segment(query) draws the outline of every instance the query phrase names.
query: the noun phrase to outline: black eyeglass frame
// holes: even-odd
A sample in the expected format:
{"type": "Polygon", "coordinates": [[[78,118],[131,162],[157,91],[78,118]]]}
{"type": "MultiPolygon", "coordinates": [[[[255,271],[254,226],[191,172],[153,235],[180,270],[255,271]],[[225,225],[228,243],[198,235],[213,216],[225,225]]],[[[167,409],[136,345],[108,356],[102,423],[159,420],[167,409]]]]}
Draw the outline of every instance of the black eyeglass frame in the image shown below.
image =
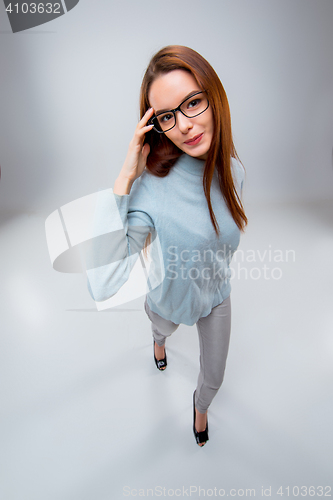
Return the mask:
{"type": "Polygon", "coordinates": [[[153,125],[153,130],[161,134],[169,131],[173,129],[176,125],[176,112],[179,111],[186,117],[189,118],[193,118],[200,115],[201,114],[207,110],[210,104],[207,95],[207,91],[206,90],[202,90],[197,92],[183,100],[177,108],[170,110],[164,111],[155,115],[148,121],[147,125],[153,125]],[[204,110],[197,114],[192,116],[187,115],[180,109],[183,104],[190,99],[191,99],[197,95],[205,92],[206,96],[208,105],[207,106],[204,110]],[[164,131],[160,130],[158,130],[155,126],[154,121],[157,117],[167,113],[172,113],[174,117],[175,123],[172,127],[164,131]]]}

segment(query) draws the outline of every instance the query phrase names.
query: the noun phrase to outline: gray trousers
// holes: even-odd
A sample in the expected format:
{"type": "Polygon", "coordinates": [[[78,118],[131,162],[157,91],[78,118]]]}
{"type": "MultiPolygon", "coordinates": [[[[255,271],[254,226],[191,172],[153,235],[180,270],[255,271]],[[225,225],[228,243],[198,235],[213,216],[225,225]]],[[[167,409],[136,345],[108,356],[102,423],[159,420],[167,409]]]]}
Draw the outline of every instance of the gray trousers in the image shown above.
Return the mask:
{"type": "MultiPolygon", "coordinates": [[[[197,383],[195,405],[200,413],[205,413],[221,385],[223,381],[228,351],[229,345],[231,325],[231,311],[230,296],[220,304],[212,309],[211,313],[205,317],[199,318],[196,324],[199,338],[200,352],[200,370],[197,383]]],[[[144,305],[146,313],[151,321],[152,334],[154,339],[159,346],[164,345],[166,338],[172,334],[178,327],[179,325],[163,318],[149,309],[147,298],[144,305]]]]}

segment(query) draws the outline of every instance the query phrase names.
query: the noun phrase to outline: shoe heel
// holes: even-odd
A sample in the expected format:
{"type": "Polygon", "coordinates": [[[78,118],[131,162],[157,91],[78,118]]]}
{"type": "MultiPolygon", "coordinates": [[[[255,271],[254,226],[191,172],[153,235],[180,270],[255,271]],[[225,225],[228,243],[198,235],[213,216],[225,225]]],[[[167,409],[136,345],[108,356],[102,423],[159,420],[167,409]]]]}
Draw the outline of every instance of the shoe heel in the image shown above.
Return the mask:
{"type": "Polygon", "coordinates": [[[209,439],[208,434],[208,416],[207,419],[206,428],[204,431],[198,432],[195,427],[196,416],[195,405],[195,395],[196,391],[194,391],[193,396],[193,431],[196,441],[197,445],[202,444],[201,448],[209,439]]]}
{"type": "Polygon", "coordinates": [[[165,352],[165,357],[161,360],[157,360],[156,356],[155,355],[155,340],[153,343],[153,347],[154,359],[156,366],[159,369],[157,370],[163,371],[166,369],[167,365],[167,359],[166,354],[165,352]]]}

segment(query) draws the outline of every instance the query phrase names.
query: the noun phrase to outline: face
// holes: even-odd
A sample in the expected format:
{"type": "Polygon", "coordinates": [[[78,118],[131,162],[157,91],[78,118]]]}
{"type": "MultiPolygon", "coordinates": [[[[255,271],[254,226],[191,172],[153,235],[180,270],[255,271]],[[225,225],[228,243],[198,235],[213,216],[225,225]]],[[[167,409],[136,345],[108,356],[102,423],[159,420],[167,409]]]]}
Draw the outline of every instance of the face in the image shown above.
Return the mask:
{"type": "MultiPolygon", "coordinates": [[[[176,111],[176,126],[165,134],[177,147],[190,156],[205,160],[212,141],[214,129],[213,122],[213,116],[211,106],[209,106],[206,111],[199,115],[192,118],[185,117],[180,111],[176,111]]],[[[183,70],[174,70],[166,74],[159,76],[151,85],[148,97],[150,104],[154,109],[155,115],[161,111],[175,109],[191,93],[202,90],[191,73],[183,70]]]]}

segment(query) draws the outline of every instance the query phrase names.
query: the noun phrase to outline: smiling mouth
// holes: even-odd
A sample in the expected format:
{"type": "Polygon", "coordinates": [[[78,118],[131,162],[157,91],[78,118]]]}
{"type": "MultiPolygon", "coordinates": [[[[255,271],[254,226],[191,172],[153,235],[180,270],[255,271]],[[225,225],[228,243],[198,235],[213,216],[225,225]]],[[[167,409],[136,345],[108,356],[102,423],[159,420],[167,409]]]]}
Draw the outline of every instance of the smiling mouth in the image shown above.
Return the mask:
{"type": "Polygon", "coordinates": [[[203,133],[202,133],[200,134],[199,134],[191,139],[187,141],[185,141],[185,144],[192,145],[197,144],[201,139],[203,135],[203,133]]]}

